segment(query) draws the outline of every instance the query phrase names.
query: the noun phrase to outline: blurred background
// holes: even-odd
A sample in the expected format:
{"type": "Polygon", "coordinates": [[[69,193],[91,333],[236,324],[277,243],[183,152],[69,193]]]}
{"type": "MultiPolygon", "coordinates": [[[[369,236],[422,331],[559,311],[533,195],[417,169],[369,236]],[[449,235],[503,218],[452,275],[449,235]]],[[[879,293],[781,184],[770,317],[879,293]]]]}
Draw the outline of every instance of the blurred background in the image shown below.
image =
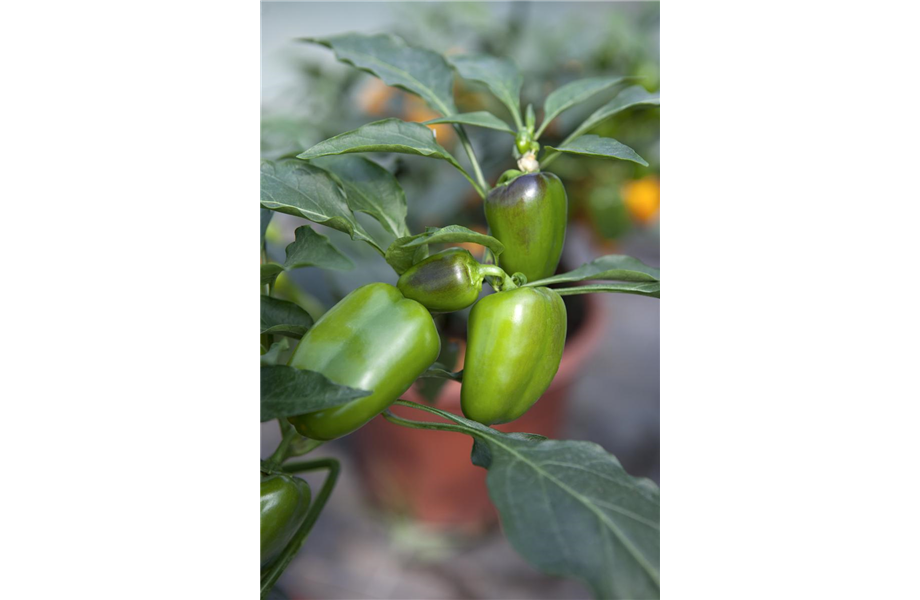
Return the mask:
{"type": "MultiPolygon", "coordinates": [[[[572,80],[599,75],[638,75],[649,92],[659,89],[659,6],[657,2],[343,3],[262,2],[262,157],[272,159],[301,151],[326,138],[388,116],[419,122],[438,117],[420,100],[336,60],[328,49],[294,40],[355,31],[398,34],[409,44],[449,54],[485,53],[512,59],[524,73],[522,106],[533,102],[540,123],[542,102],[550,91],[572,80]]],[[[304,547],[274,589],[273,598],[591,598],[582,584],[540,574],[519,558],[505,539],[486,495],[485,471],[469,464],[470,438],[457,434],[404,429],[378,418],[357,432],[323,446],[310,456],[335,456],[343,462],[339,483],[304,547]]],[[[566,296],[569,331],[562,365],[550,391],[522,418],[506,429],[598,442],[619,459],[629,473],[659,481],[659,300],[619,294],[566,296]]],[[[627,162],[562,156],[547,169],[561,177],[568,193],[570,220],[560,272],[604,254],[624,253],[659,267],[659,108],[642,108],[620,114],[590,132],[619,139],[649,161],[649,168],[627,162]]],[[[407,195],[409,228],[413,232],[456,223],[485,233],[482,201],[462,175],[444,162],[407,155],[366,154],[395,174],[407,195]]],[[[316,318],[355,287],[373,281],[397,282],[395,273],[375,251],[330,228],[312,225],[358,265],[348,273],[305,268],[279,277],[275,293],[301,305],[316,318]]],[[[510,135],[469,126],[467,130],[490,185],[514,163],[510,135]]],[[[443,337],[440,361],[460,369],[468,310],[437,317],[443,337]]],[[[555,145],[616,92],[612,90],[560,115],[541,138],[540,145],[555,145]]],[[[481,86],[456,79],[455,94],[460,113],[487,109],[511,122],[505,108],[481,86]]],[[[459,383],[426,380],[403,397],[459,411],[459,383]]],[[[267,231],[267,253],[283,263],[285,249],[304,220],[275,213],[267,231]]],[[[261,423],[261,454],[267,458],[280,440],[276,422],[261,423]]],[[[437,139],[466,166],[466,159],[450,126],[437,126],[437,139]]],[[[389,239],[376,222],[360,213],[357,219],[378,239],[389,239]]],[[[323,480],[307,476],[315,490],[323,480]]]]}
{"type": "MultiPolygon", "coordinates": [[[[558,381],[519,427],[561,438],[593,440],[617,456],[631,474],[651,477],[662,486],[662,596],[673,598],[920,598],[920,300],[920,2],[713,2],[261,3],[260,153],[269,159],[290,155],[343,131],[389,116],[420,122],[434,117],[422,102],[336,61],[330,51],[292,40],[352,31],[397,33],[411,44],[449,53],[484,52],[513,58],[525,72],[524,101],[539,107],[548,92],[569,80],[601,74],[642,74],[644,87],[660,94],[661,108],[622,114],[593,133],[617,137],[650,161],[652,168],[562,157],[550,168],[566,182],[571,216],[563,265],[567,269],[598,255],[622,251],[663,269],[662,300],[615,295],[578,296],[569,306],[571,335],[558,381]]],[[[282,598],[588,598],[583,586],[534,572],[508,547],[482,494],[482,469],[467,468],[469,441],[442,434],[427,440],[380,421],[316,451],[343,460],[343,479],[307,544],[276,590],[282,598]]],[[[395,173],[407,194],[411,230],[456,223],[475,229],[484,227],[480,200],[456,171],[436,161],[406,156],[368,155],[395,173]]],[[[317,316],[359,284],[397,279],[381,258],[337,232],[319,228],[359,266],[347,274],[306,269],[279,281],[279,290],[317,316]]],[[[500,133],[467,128],[490,182],[511,165],[509,141],[500,133]]],[[[505,110],[482,88],[458,83],[457,100],[462,110],[505,110]]],[[[270,252],[278,259],[301,221],[278,214],[269,232],[270,252]]],[[[439,324],[446,333],[444,362],[461,356],[465,313],[439,324]]],[[[610,95],[563,114],[545,141],[560,139],[610,95]]],[[[457,393],[450,385],[417,390],[419,397],[449,405],[457,393]]],[[[276,426],[261,428],[261,453],[266,456],[278,441],[276,426]]],[[[438,141],[453,151],[452,129],[438,127],[438,141]]]]}

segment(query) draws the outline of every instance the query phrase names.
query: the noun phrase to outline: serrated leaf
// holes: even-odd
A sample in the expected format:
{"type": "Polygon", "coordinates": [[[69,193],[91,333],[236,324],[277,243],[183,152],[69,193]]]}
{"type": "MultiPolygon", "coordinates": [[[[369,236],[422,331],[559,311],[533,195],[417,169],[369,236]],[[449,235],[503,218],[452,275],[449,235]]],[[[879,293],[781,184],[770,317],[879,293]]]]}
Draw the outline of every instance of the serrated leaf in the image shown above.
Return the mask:
{"type": "Polygon", "coordinates": [[[603,121],[619,113],[631,108],[639,106],[660,106],[659,92],[650,93],[641,86],[636,85],[625,89],[609,102],[590,115],[567,139],[567,141],[573,140],[586,132],[603,121]]]}
{"type": "Polygon", "coordinates": [[[400,275],[417,262],[424,259],[427,255],[427,245],[437,243],[463,243],[470,242],[485,246],[491,249],[497,256],[503,252],[504,246],[494,237],[478,233],[467,228],[457,225],[451,225],[443,228],[430,228],[424,233],[397,239],[388,248],[385,256],[387,261],[394,269],[400,275]],[[421,255],[417,252],[421,249],[425,249],[421,255]]]}
{"type": "Polygon", "coordinates": [[[485,55],[463,55],[450,57],[450,62],[464,79],[477,81],[486,85],[491,91],[510,111],[516,123],[520,123],[521,116],[520,95],[523,78],[517,66],[509,60],[485,55]]]}
{"type": "Polygon", "coordinates": [[[390,118],[368,124],[357,129],[335,136],[317,144],[297,157],[301,159],[309,160],[324,156],[361,152],[391,152],[417,155],[440,159],[447,161],[467,177],[471,182],[475,183],[449,152],[438,144],[429,128],[419,123],[411,123],[394,118],[390,118]]]}
{"type": "Polygon", "coordinates": [[[453,123],[476,126],[486,128],[502,131],[514,135],[514,130],[502,120],[491,113],[487,111],[476,111],[478,112],[463,113],[431,120],[423,122],[427,125],[453,123]]]}
{"type": "Polygon", "coordinates": [[[569,108],[587,100],[596,94],[624,82],[638,79],[637,77],[625,76],[615,77],[596,77],[583,79],[571,82],[555,90],[547,96],[544,105],[544,117],[539,130],[534,139],[539,137],[551,121],[569,108]]]}
{"type": "Polygon", "coordinates": [[[344,156],[330,156],[313,159],[311,163],[331,173],[345,191],[347,202],[352,211],[366,213],[375,219],[389,232],[397,237],[409,235],[409,231],[406,222],[407,207],[405,193],[393,174],[376,163],[362,156],[342,155],[344,156]]]}
{"type": "Polygon", "coordinates": [[[398,36],[387,34],[368,35],[357,33],[349,33],[324,39],[306,38],[300,40],[320,44],[333,49],[338,59],[376,76],[389,85],[398,87],[421,97],[434,109],[446,116],[456,112],[453,96],[453,72],[440,54],[426,49],[410,47],[398,36]]]}
{"type": "Polygon", "coordinates": [[[543,279],[536,282],[528,282],[528,286],[581,281],[588,280],[614,280],[636,282],[660,282],[660,269],[647,265],[636,258],[624,255],[605,255],[586,263],[571,271],[543,279]]]}
{"type": "Polygon", "coordinates": [[[648,163],[631,148],[612,138],[602,137],[594,135],[584,135],[558,147],[545,147],[547,155],[556,152],[603,158],[613,158],[635,162],[648,167],[648,163]]]}
{"type": "Polygon", "coordinates": [[[325,171],[299,160],[284,160],[277,162],[262,160],[261,165],[261,207],[304,218],[316,223],[328,226],[348,234],[354,239],[373,241],[357,222],[347,203],[344,193],[333,178],[325,171]]]}
{"type": "Polygon", "coordinates": [[[281,334],[291,337],[300,338],[313,324],[313,318],[300,307],[294,303],[262,295],[260,311],[261,321],[261,334],[281,334]]]}
{"type": "Polygon", "coordinates": [[[283,365],[261,366],[261,421],[300,415],[344,404],[358,398],[370,395],[371,392],[339,385],[334,383],[318,372],[298,369],[283,365]]]}

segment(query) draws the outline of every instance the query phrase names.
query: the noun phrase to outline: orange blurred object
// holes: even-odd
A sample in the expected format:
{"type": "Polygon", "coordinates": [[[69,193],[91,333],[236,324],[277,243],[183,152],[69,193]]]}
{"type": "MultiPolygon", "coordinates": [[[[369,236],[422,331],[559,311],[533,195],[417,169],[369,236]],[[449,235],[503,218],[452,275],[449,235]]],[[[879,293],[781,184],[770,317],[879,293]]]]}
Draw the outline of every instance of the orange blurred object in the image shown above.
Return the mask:
{"type": "MultiPolygon", "coordinates": [[[[469,251],[477,260],[481,260],[484,247],[479,244],[471,242],[465,242],[461,243],[453,244],[469,251]]],[[[487,230],[482,226],[473,224],[468,227],[471,230],[484,235],[487,235],[487,230]]]]}
{"type": "MultiPolygon", "coordinates": [[[[406,95],[404,102],[403,117],[405,121],[414,122],[422,122],[438,118],[442,115],[434,111],[419,97],[412,95],[406,95]]],[[[435,131],[437,143],[444,147],[451,146],[456,136],[455,131],[452,126],[448,124],[442,125],[428,125],[429,129],[435,131]]]]}
{"type": "Polygon", "coordinates": [[[648,176],[641,179],[628,182],[623,186],[622,195],[627,209],[634,220],[644,224],[649,222],[658,215],[660,207],[660,184],[657,176],[648,176]]]}
{"type": "Polygon", "coordinates": [[[373,115],[381,115],[385,113],[387,104],[393,96],[395,92],[394,88],[387,85],[379,79],[373,78],[366,84],[359,95],[358,102],[361,109],[368,114],[373,115]]]}
{"type": "MultiPolygon", "coordinates": [[[[440,114],[434,111],[420,98],[414,95],[399,91],[395,88],[389,86],[379,79],[370,79],[358,96],[358,104],[365,113],[376,116],[386,115],[388,105],[397,93],[403,97],[402,119],[409,122],[422,122],[438,118],[440,114]]],[[[442,125],[428,125],[429,129],[435,132],[437,141],[441,145],[445,147],[452,145],[456,135],[454,128],[448,124],[442,125]]]]}

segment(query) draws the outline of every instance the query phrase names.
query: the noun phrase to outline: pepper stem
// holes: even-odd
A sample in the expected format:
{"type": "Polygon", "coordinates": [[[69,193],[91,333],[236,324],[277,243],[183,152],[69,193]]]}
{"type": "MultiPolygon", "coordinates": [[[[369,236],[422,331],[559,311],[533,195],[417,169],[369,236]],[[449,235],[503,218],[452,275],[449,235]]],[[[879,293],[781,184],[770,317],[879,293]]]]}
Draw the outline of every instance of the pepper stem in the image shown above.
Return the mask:
{"type": "Polygon", "coordinates": [[[481,272],[484,276],[498,278],[500,281],[499,288],[495,288],[495,284],[493,279],[488,280],[490,284],[497,291],[507,291],[517,288],[518,286],[510,276],[502,269],[496,265],[481,264],[480,267],[481,272]]]}

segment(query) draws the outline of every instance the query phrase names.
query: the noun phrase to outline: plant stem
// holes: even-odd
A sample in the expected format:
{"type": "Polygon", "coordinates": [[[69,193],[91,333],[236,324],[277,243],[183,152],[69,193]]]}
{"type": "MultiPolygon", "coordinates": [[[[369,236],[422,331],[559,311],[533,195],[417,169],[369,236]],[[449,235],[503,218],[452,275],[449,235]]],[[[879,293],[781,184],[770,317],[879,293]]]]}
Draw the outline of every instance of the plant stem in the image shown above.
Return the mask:
{"type": "Polygon", "coordinates": [[[482,198],[485,198],[487,191],[489,187],[483,176],[479,163],[476,157],[470,141],[465,131],[461,125],[455,124],[458,136],[468,156],[474,171],[474,174],[478,183],[478,187],[473,185],[482,198]]]}
{"type": "Polygon", "coordinates": [[[260,599],[266,598],[274,584],[300,549],[318,518],[334,488],[340,469],[339,461],[331,457],[306,462],[284,465],[283,470],[288,473],[293,473],[311,471],[322,469],[330,469],[328,474],[319,493],[315,498],[300,528],[292,539],[279,558],[261,578],[261,588],[260,599]]]}
{"type": "Polygon", "coordinates": [[[289,454],[291,457],[296,456],[301,456],[307,454],[311,452],[325,443],[324,441],[308,439],[299,450],[292,450],[289,454]]]}
{"type": "Polygon", "coordinates": [[[266,462],[269,467],[274,468],[281,464],[288,456],[288,450],[290,445],[298,435],[295,429],[290,424],[286,431],[284,425],[279,418],[279,423],[281,423],[281,428],[283,432],[283,436],[281,441],[276,449],[266,462]]]}
{"type": "Polygon", "coordinates": [[[376,244],[376,242],[372,240],[363,240],[365,241],[369,244],[376,250],[377,250],[380,255],[384,257],[386,256],[386,252],[376,244]]]}
{"type": "MultiPolygon", "coordinates": [[[[540,164],[540,169],[542,170],[549,166],[562,152],[556,152],[545,158],[540,164]]],[[[564,144],[559,144],[562,145],[564,144]]]]}

